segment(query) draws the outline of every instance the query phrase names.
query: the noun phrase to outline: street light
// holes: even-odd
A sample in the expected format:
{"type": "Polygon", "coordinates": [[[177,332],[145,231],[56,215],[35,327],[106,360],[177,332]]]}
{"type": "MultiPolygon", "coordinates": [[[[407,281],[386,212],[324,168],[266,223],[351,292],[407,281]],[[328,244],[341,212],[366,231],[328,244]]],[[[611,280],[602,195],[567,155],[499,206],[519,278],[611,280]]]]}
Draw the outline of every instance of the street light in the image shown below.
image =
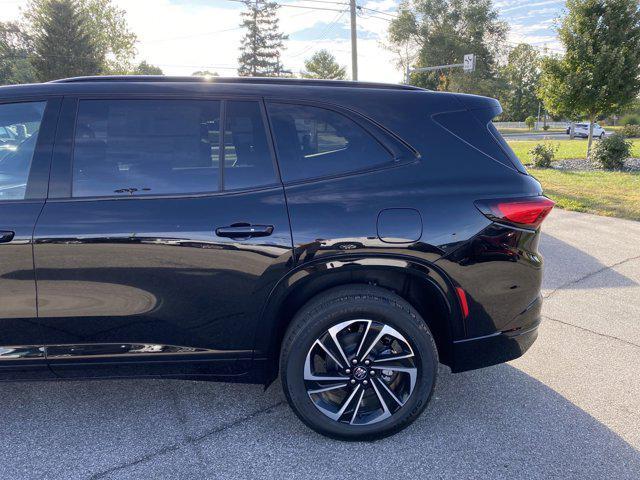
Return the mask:
{"type": "Polygon", "coordinates": [[[407,66],[406,72],[405,83],[409,84],[411,74],[415,73],[433,71],[451,68],[458,68],[462,67],[464,72],[469,73],[475,71],[476,65],[476,58],[475,54],[466,54],[463,58],[463,63],[444,65],[434,66],[428,67],[412,68],[407,66]]]}

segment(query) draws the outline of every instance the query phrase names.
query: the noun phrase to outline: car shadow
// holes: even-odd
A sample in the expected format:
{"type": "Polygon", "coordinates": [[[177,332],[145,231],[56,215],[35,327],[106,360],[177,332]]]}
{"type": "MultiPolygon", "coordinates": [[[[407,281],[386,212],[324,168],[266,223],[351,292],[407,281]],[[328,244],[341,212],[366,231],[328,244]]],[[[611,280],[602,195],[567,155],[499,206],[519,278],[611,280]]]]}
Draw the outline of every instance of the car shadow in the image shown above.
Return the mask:
{"type": "Polygon", "coordinates": [[[5,384],[0,392],[4,428],[0,431],[0,473],[15,478],[219,478],[343,478],[354,475],[360,478],[609,478],[638,480],[640,471],[640,453],[610,429],[547,386],[510,365],[506,364],[456,375],[442,372],[431,403],[421,417],[411,426],[396,435],[376,442],[347,443],[326,438],[304,427],[287,406],[277,383],[264,392],[261,386],[166,380],[118,380],[83,382],[50,382],[5,384]]]}
{"type": "Polygon", "coordinates": [[[608,288],[614,285],[618,287],[624,287],[636,285],[635,281],[614,271],[608,272],[607,276],[596,276],[590,279],[587,285],[580,283],[573,283],[583,278],[587,275],[604,270],[608,267],[594,257],[575,247],[547,233],[542,232],[539,249],[544,259],[545,270],[544,268],[543,289],[548,290],[554,290],[558,288],[568,289],[601,288],[608,288]]]}

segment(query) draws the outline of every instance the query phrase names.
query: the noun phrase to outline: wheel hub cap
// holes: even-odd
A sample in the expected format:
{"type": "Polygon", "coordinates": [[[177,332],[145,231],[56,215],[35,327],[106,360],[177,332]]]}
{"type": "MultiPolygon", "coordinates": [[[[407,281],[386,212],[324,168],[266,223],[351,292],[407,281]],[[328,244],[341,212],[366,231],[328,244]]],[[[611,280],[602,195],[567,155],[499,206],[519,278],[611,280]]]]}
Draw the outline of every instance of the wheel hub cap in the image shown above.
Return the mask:
{"type": "Polygon", "coordinates": [[[367,376],[367,369],[361,366],[357,366],[353,371],[353,378],[359,381],[364,380],[367,376]]]}

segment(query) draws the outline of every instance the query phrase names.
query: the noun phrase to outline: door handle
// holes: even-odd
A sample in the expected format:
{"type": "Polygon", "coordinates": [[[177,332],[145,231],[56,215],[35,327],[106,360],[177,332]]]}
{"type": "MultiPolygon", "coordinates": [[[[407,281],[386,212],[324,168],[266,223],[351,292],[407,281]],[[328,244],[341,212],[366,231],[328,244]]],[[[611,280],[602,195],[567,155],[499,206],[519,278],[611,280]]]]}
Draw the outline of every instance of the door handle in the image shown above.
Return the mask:
{"type": "Polygon", "coordinates": [[[240,239],[270,236],[273,232],[274,228],[273,225],[255,225],[244,223],[237,223],[229,226],[216,228],[215,232],[218,237],[226,237],[234,239],[240,239]]]}
{"type": "Polygon", "coordinates": [[[7,243],[11,241],[14,237],[15,236],[15,232],[11,231],[0,231],[0,243],[7,243]]]}

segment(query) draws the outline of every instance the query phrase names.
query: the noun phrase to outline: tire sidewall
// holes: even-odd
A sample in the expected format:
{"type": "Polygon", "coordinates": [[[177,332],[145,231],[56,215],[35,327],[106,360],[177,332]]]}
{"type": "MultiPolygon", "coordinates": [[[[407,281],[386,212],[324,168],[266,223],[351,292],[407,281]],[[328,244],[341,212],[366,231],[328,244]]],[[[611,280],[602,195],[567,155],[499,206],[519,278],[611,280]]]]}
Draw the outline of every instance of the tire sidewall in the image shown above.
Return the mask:
{"type": "Polygon", "coordinates": [[[428,328],[415,311],[406,311],[398,305],[388,301],[353,300],[331,302],[315,310],[302,312],[300,325],[294,330],[288,344],[284,346],[282,362],[282,380],[285,393],[294,410],[304,423],[326,435],[347,440],[356,440],[380,438],[403,428],[416,418],[426,406],[434,388],[438,363],[437,352],[428,328]],[[307,394],[303,376],[304,363],[308,352],[315,340],[321,337],[330,327],[342,322],[356,319],[367,319],[384,323],[394,328],[406,338],[414,352],[418,371],[415,387],[407,403],[390,417],[371,425],[349,425],[331,420],[318,410],[307,394]]]}

